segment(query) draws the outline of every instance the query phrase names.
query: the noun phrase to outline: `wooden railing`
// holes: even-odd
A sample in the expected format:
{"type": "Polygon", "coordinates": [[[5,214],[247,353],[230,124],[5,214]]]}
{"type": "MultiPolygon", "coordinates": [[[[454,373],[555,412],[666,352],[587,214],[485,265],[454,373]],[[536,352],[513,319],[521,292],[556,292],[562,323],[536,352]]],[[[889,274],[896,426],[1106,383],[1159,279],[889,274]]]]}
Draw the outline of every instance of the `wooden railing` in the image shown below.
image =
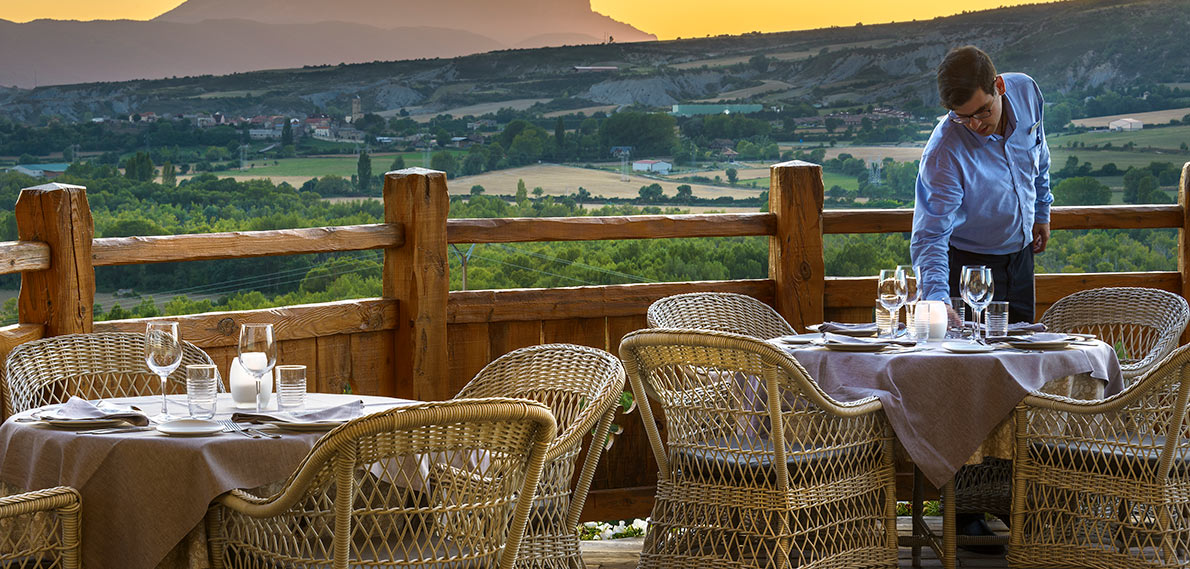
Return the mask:
{"type": "MultiPolygon", "coordinates": [[[[444,174],[418,168],[387,173],[384,188],[385,222],[373,225],[188,235],[95,239],[84,187],[51,184],[23,190],[15,208],[20,241],[0,244],[0,273],[22,273],[18,324],[0,329],[0,357],[19,343],[46,336],[97,330],[143,331],[145,319],[93,323],[94,267],[100,266],[383,249],[383,297],[268,309],[177,316],[183,337],[206,349],[224,370],[235,355],[239,323],[274,322],[282,361],[307,363],[312,390],[383,394],[422,399],[449,399],[485,364],[515,348],[549,342],[569,342],[615,351],[623,334],[645,326],[645,310],[656,299],[686,291],[723,291],[743,293],[766,301],[798,328],[824,320],[859,321],[872,318],[875,277],[825,277],[823,254],[823,234],[909,232],[913,214],[907,210],[824,210],[821,167],[798,161],[772,166],[769,213],[512,219],[447,219],[449,201],[444,174]],[[633,284],[542,289],[449,291],[448,244],[706,237],[768,236],[770,269],[765,280],[633,284]]],[[[1178,271],[1041,275],[1037,276],[1038,314],[1067,293],[1100,286],[1148,286],[1187,294],[1187,166],[1183,171],[1178,206],[1054,207],[1052,229],[1178,228],[1178,271]]],[[[649,514],[657,470],[636,413],[618,418],[624,432],[600,465],[583,519],[615,519],[649,514]]]]}

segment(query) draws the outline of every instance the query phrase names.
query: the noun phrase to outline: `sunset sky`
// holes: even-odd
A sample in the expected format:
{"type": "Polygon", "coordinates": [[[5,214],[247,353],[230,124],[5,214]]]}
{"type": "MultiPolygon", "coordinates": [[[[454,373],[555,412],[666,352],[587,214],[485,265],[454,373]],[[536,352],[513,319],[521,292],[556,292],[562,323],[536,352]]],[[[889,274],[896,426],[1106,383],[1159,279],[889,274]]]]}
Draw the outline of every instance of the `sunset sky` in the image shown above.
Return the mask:
{"type": "MultiPolygon", "coordinates": [[[[754,31],[769,32],[837,26],[850,26],[860,22],[868,24],[925,19],[953,14],[962,10],[973,11],[1035,2],[1016,0],[904,0],[893,2],[886,0],[738,0],[727,2],[720,0],[589,0],[594,10],[633,25],[662,39],[723,34],[738,34],[754,31]]],[[[181,4],[180,0],[43,0],[36,2],[28,0],[0,0],[0,19],[22,22],[40,18],[85,20],[102,19],[150,19],[181,4]]]]}

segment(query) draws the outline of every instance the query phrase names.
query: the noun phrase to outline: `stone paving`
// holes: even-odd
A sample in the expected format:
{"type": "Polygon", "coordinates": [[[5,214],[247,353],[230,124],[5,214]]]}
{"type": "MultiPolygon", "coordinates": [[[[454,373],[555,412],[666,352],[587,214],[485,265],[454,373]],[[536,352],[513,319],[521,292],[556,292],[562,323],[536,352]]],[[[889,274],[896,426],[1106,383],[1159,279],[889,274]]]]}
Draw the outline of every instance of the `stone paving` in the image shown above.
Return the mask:
{"type": "MultiPolygon", "coordinates": [[[[640,550],[643,544],[643,538],[632,538],[606,541],[582,541],[582,550],[587,569],[635,569],[640,550]]],[[[960,549],[958,553],[958,568],[1007,569],[1007,562],[1003,556],[974,554],[960,549]]],[[[922,552],[922,568],[941,568],[941,563],[927,547],[922,552]]],[[[912,569],[911,548],[901,547],[899,553],[899,568],[904,569],[912,569]]],[[[900,517],[898,521],[898,529],[902,535],[909,535],[909,517],[900,517]]],[[[926,520],[936,532],[941,533],[941,517],[931,517],[926,520]]],[[[1007,529],[1001,522],[989,522],[989,526],[999,534],[1007,535],[1007,529]]]]}

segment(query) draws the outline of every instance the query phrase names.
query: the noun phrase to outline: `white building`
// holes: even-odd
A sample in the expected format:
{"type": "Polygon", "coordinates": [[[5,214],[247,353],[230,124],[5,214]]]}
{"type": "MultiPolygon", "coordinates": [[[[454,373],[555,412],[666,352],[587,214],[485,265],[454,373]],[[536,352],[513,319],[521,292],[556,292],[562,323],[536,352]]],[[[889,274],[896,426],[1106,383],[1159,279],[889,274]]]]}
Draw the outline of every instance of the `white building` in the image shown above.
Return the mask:
{"type": "Polygon", "coordinates": [[[663,161],[653,160],[639,160],[632,163],[633,171],[640,171],[656,173],[664,175],[668,175],[672,168],[672,164],[663,161]]]}
{"type": "Polygon", "coordinates": [[[1134,131],[1143,129],[1143,123],[1142,121],[1130,118],[1122,118],[1110,122],[1108,126],[1110,131],[1134,131]]]}

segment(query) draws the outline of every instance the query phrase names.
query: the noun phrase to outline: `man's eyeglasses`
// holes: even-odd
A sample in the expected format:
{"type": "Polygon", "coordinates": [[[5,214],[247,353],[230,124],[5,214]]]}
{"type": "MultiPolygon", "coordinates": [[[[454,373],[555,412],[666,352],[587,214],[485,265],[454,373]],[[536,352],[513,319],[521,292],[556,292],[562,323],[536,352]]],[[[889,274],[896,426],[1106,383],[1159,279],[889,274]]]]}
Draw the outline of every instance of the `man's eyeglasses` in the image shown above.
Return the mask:
{"type": "MultiPolygon", "coordinates": [[[[964,125],[968,124],[973,120],[977,120],[981,121],[990,117],[993,112],[992,108],[995,102],[995,99],[984,108],[970,115],[961,115],[952,111],[949,113],[951,122],[964,125]]],[[[999,98],[1000,94],[996,96],[999,98]]]]}

